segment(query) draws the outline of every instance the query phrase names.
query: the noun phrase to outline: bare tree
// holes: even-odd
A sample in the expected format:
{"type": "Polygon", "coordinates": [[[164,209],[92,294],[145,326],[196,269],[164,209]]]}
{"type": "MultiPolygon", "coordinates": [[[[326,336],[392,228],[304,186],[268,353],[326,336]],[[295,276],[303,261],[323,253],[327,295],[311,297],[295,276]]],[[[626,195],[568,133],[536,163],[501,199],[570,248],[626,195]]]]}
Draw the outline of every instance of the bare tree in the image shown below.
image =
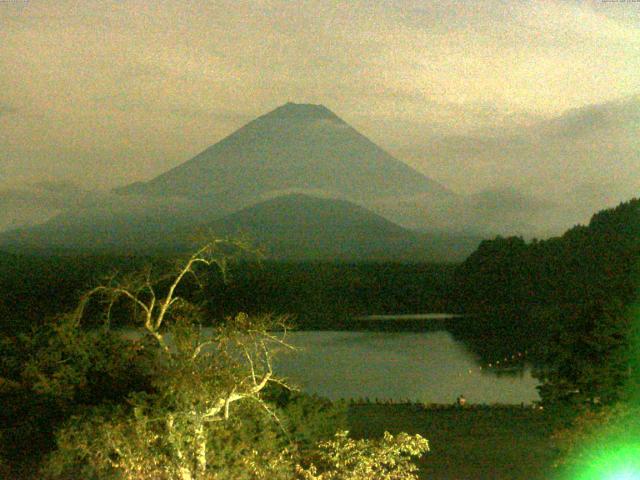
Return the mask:
{"type": "Polygon", "coordinates": [[[113,361],[142,370],[149,380],[145,388],[131,390],[123,402],[103,402],[72,417],[57,433],[57,448],[42,469],[42,478],[119,478],[129,480],[291,480],[295,478],[310,480],[375,480],[380,479],[415,480],[417,468],[411,461],[428,450],[428,442],[420,436],[387,435],[380,441],[350,440],[345,432],[304,452],[292,442],[269,436],[268,428],[276,432],[279,419],[273,406],[265,398],[265,389],[273,383],[289,388],[274,372],[272,358],[279,350],[292,348],[287,342],[287,323],[285,317],[250,317],[242,312],[207,329],[202,329],[203,311],[188,296],[184,284],[188,277],[201,286],[203,270],[215,268],[226,275],[228,257],[224,247],[245,248],[244,244],[216,240],[208,243],[182,262],[169,274],[155,277],[150,269],[120,279],[115,276],[83,295],[75,312],[60,317],[51,330],[54,336],[27,369],[40,391],[70,392],[104,370],[91,368],[92,363],[104,364],[113,361]],[[133,305],[136,338],[125,341],[108,328],[114,306],[133,305]],[[91,333],[80,327],[90,310],[89,304],[101,299],[107,328],[91,333]],[[108,346],[108,354],[92,355],[91,350],[108,346]],[[233,458],[223,452],[232,443],[233,458]],[[120,354],[120,350],[134,350],[136,354],[120,354]],[[108,340],[100,342],[100,335],[108,335],[108,340]]]}
{"type": "MultiPolygon", "coordinates": [[[[223,250],[229,247],[245,249],[245,244],[214,239],[196,251],[170,274],[154,277],[151,269],[120,279],[114,277],[84,294],[70,318],[78,329],[92,299],[103,299],[107,321],[116,302],[130,303],[137,312],[138,347],[152,350],[152,379],[155,395],[139,395],[130,399],[138,423],[132,427],[130,418],[123,422],[130,426],[124,429],[122,418],[102,423],[102,430],[111,433],[90,445],[82,442],[94,462],[104,462],[129,478],[139,478],[142,471],[147,475],[185,480],[205,479],[207,474],[209,436],[216,422],[229,421],[235,403],[249,402],[268,413],[275,421],[279,421],[272,408],[262,398],[261,393],[270,383],[289,387],[284,380],[276,376],[273,370],[272,355],[280,349],[292,349],[286,341],[287,329],[286,318],[265,316],[253,318],[241,313],[208,329],[202,329],[202,309],[178,293],[187,278],[193,278],[197,285],[201,285],[203,270],[216,268],[226,276],[228,256],[223,250]],[[158,452],[162,452],[163,462],[158,464],[158,452]],[[131,451],[131,445],[142,446],[136,451],[131,451]],[[148,439],[130,437],[146,435],[148,439]]],[[[67,440],[74,436],[68,431],[67,440]]]]}

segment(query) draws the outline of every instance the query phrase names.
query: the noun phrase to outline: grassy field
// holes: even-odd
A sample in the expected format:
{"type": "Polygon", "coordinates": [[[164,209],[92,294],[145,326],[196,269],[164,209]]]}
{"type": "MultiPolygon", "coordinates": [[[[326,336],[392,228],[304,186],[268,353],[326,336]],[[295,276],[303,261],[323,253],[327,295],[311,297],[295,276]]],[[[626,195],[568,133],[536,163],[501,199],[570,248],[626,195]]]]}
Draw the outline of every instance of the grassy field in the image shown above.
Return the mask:
{"type": "Polygon", "coordinates": [[[421,473],[420,478],[428,479],[467,480],[533,480],[553,478],[551,467],[554,460],[555,450],[551,437],[552,422],[548,415],[541,411],[529,408],[511,407],[480,407],[427,409],[412,405],[389,405],[369,404],[349,406],[349,423],[353,437],[378,438],[386,429],[392,433],[404,432],[421,434],[429,440],[431,451],[420,461],[421,473]]]}

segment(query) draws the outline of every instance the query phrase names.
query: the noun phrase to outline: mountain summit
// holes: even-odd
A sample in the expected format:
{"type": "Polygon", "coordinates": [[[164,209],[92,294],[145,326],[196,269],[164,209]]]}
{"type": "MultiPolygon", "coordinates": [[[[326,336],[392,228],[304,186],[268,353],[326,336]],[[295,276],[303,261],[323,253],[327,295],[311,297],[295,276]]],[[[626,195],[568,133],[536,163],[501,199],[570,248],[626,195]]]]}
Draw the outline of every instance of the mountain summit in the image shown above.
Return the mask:
{"type": "Polygon", "coordinates": [[[196,198],[202,202],[213,204],[222,209],[233,210],[282,193],[299,192],[320,194],[325,196],[345,198],[358,202],[384,197],[447,192],[445,188],[391,156],[322,105],[287,103],[264,115],[257,118],[188,161],[147,182],[141,182],[118,189],[117,193],[159,196],[178,196],[196,198]]]}
{"type": "Polygon", "coordinates": [[[300,104],[289,102],[260,117],[263,118],[275,118],[304,120],[317,119],[325,119],[344,123],[339,117],[326,107],[320,104],[300,104]]]}
{"type": "MultiPolygon", "coordinates": [[[[456,252],[450,239],[428,238],[405,229],[362,207],[382,201],[395,205],[400,198],[453,196],[446,189],[388,154],[322,105],[288,103],[254,120],[186,162],[150,180],[123,187],[99,202],[91,202],[60,214],[41,225],[0,234],[0,246],[10,251],[33,251],[59,253],[86,251],[97,252],[174,252],[183,248],[183,239],[200,226],[208,225],[224,235],[245,231],[277,257],[293,259],[453,259],[456,252]]],[[[469,241],[461,244],[462,251],[471,252],[469,241]]]]}

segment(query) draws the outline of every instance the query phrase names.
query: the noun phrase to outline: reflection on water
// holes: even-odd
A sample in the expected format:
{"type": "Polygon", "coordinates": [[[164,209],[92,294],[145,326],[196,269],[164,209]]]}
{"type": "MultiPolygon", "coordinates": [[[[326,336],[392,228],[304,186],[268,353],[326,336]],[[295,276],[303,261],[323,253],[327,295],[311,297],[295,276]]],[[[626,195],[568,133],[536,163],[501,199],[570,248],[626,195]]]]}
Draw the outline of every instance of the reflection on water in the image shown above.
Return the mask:
{"type": "Polygon", "coordinates": [[[306,391],[333,399],[347,398],[359,398],[421,401],[427,403],[453,403],[458,395],[463,394],[470,403],[529,403],[539,399],[536,387],[538,381],[531,377],[530,370],[525,368],[516,375],[498,375],[480,369],[476,357],[446,331],[422,332],[346,332],[306,331],[289,333],[288,339],[299,351],[280,356],[276,362],[276,370],[306,391]]]}

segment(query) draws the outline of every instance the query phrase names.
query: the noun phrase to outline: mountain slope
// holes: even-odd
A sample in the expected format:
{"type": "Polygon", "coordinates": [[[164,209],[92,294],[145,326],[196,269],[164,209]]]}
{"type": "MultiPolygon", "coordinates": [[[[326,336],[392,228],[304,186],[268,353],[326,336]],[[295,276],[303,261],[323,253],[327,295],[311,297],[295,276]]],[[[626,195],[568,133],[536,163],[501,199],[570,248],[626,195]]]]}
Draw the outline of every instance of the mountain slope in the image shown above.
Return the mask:
{"type": "Polygon", "coordinates": [[[405,229],[359,206],[345,200],[325,199],[299,194],[292,194],[271,199],[247,208],[214,222],[210,226],[213,231],[221,235],[245,235],[266,249],[268,255],[273,258],[291,260],[341,260],[460,261],[477,246],[481,239],[470,237],[458,237],[443,235],[425,235],[405,229]]]}
{"type": "Polygon", "coordinates": [[[197,206],[174,198],[160,199],[149,199],[139,196],[123,197],[112,195],[105,195],[88,201],[80,207],[61,213],[41,224],[0,232],[0,248],[10,252],[52,254],[81,254],[90,252],[113,253],[148,253],[175,249],[176,245],[180,245],[182,232],[194,227],[196,219],[216,218],[212,212],[209,217],[197,206]]]}
{"type": "Polygon", "coordinates": [[[291,194],[270,199],[213,221],[186,222],[165,203],[158,203],[135,210],[131,207],[107,213],[103,209],[99,219],[91,208],[84,216],[77,214],[60,215],[42,225],[0,233],[0,247],[9,252],[55,254],[101,253],[123,254],[187,252],[193,247],[191,238],[204,230],[219,236],[241,236],[249,238],[255,245],[264,249],[270,258],[285,260],[397,261],[462,261],[482,241],[479,237],[441,234],[422,234],[405,229],[353,203],[343,200],[312,197],[301,194],[291,194]]]}
{"type": "Polygon", "coordinates": [[[183,164],[145,183],[137,183],[118,189],[117,193],[162,196],[174,195],[197,198],[201,201],[214,201],[228,207],[242,207],[277,192],[298,191],[322,193],[328,196],[346,198],[358,201],[381,197],[432,192],[437,193],[448,192],[445,188],[399,161],[381,149],[338,117],[324,106],[288,103],[254,120],[183,164]]]}

